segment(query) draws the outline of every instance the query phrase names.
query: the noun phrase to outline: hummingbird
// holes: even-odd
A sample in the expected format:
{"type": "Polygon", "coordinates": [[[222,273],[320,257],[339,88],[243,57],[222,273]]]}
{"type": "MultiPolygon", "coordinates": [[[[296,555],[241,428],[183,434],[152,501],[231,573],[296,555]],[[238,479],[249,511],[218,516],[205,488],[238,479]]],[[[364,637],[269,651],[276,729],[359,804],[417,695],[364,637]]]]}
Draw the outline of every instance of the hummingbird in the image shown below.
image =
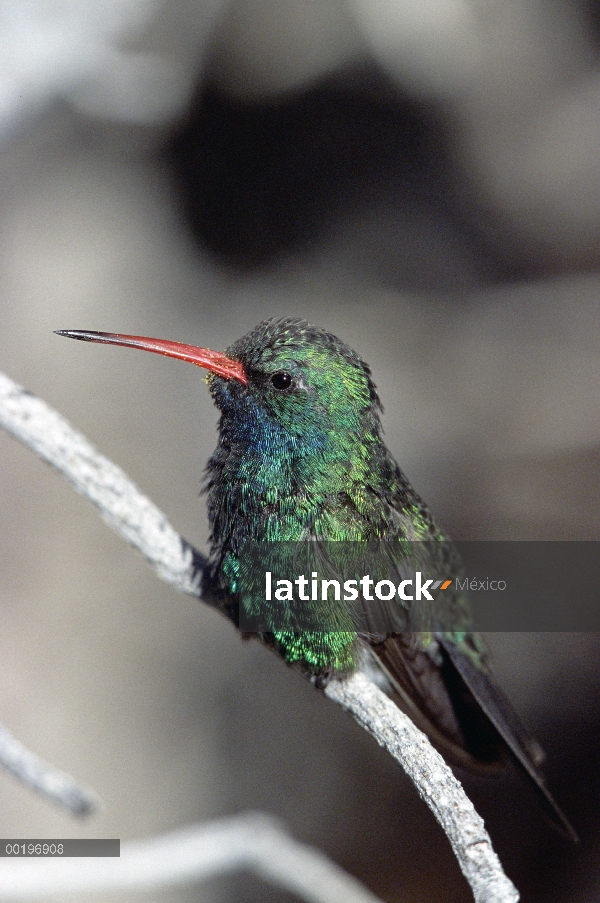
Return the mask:
{"type": "MultiPolygon", "coordinates": [[[[210,553],[203,577],[203,589],[232,621],[241,627],[245,605],[258,607],[261,618],[260,639],[320,687],[359,668],[378,676],[386,691],[452,762],[477,773],[500,770],[509,756],[529,779],[553,824],[574,841],[578,836],[549,791],[541,768],[545,755],[495,681],[485,641],[473,629],[467,595],[453,588],[443,600],[450,612],[442,629],[406,630],[407,619],[398,618],[398,599],[335,603],[334,613],[317,604],[312,613],[316,623],[299,630],[287,617],[287,599],[266,600],[264,592],[244,585],[243,550],[246,543],[310,543],[326,557],[332,544],[342,543],[351,549],[382,542],[399,573],[405,573],[407,546],[419,545],[433,573],[461,574],[458,554],[385,445],[380,417],[383,410],[369,365],[342,340],[298,317],[265,320],[222,353],[177,342],[113,333],[61,330],[57,334],[79,340],[132,347],[187,361],[208,371],[206,382],[220,414],[218,444],[206,467],[210,553]]],[[[418,608],[418,602],[402,603],[405,609],[418,608]]]]}

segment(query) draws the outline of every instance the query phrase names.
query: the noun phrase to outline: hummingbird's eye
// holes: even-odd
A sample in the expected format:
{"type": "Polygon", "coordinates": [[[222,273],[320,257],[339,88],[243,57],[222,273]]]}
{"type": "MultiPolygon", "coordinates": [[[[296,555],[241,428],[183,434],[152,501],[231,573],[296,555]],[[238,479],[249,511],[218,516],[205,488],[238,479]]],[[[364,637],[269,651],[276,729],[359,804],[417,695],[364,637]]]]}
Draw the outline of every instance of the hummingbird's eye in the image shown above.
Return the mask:
{"type": "Polygon", "coordinates": [[[293,380],[292,376],[287,371],[280,371],[275,373],[271,377],[271,383],[276,390],[283,391],[291,387],[293,380]]]}

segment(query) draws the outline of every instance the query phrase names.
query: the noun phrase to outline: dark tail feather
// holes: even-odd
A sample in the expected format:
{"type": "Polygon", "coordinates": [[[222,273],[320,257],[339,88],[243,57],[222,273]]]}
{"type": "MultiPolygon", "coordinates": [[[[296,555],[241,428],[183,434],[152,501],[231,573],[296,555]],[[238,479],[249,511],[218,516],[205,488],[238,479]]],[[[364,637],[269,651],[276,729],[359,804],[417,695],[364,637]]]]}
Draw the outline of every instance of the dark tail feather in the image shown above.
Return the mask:
{"type": "Polygon", "coordinates": [[[543,807],[554,826],[564,835],[574,842],[578,842],[578,835],[555,801],[546,785],[544,776],[539,767],[545,755],[535,740],[529,735],[509,702],[487,673],[476,666],[449,638],[441,634],[436,637],[447,653],[452,663],[477,701],[507,745],[520,766],[531,779],[543,807]]]}
{"type": "Polygon", "coordinates": [[[376,660],[393,686],[395,701],[429,737],[438,750],[454,764],[474,773],[496,774],[505,763],[508,751],[506,745],[454,666],[445,650],[441,650],[441,657],[438,662],[424,650],[412,634],[390,635],[382,641],[370,644],[376,660]]]}

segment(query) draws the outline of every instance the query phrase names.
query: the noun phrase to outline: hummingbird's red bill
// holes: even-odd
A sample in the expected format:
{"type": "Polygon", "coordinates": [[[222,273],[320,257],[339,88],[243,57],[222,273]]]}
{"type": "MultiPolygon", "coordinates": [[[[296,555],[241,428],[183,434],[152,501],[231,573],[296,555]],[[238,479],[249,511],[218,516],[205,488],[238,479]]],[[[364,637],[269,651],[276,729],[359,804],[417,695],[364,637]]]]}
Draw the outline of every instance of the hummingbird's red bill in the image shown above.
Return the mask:
{"type": "Polygon", "coordinates": [[[172,341],[163,340],[146,337],[90,331],[72,330],[57,330],[56,334],[84,341],[132,347],[189,362],[223,377],[236,379],[246,386],[248,381],[243,365],[238,361],[220,352],[172,341]]]}

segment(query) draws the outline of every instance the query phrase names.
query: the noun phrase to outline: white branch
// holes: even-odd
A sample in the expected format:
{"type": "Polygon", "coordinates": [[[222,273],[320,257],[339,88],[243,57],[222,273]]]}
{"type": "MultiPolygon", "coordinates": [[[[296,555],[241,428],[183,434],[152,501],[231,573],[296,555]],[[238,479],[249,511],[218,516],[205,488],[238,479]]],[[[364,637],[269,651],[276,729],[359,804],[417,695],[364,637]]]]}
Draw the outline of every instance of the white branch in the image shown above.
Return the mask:
{"type": "MultiPolygon", "coordinates": [[[[174,531],[164,516],[117,467],[101,455],[56,412],[0,373],[0,424],[60,471],[74,487],[97,506],[107,523],[149,560],[161,577],[182,591],[199,596],[204,558],[174,531]]],[[[373,684],[363,674],[354,674],[348,679],[331,681],[325,692],[328,697],[346,709],[364,729],[402,765],[447,835],[463,872],[473,891],[476,903],[517,903],[518,892],[503,872],[483,823],[455,777],[423,733],[373,684]]]]}
{"type": "Polygon", "coordinates": [[[77,816],[86,816],[99,807],[99,799],[92,791],[82,788],[68,775],[38,757],[19,742],[4,726],[0,725],[0,765],[23,783],[77,816]]]}
{"type": "Polygon", "coordinates": [[[147,840],[122,843],[120,858],[86,859],[84,869],[79,859],[0,859],[0,900],[18,900],[68,894],[112,893],[130,890],[153,891],[182,884],[203,881],[213,877],[248,870],[310,903],[382,903],[378,898],[319,851],[292,838],[277,820],[262,813],[246,813],[235,817],[218,820],[147,840]]]}

